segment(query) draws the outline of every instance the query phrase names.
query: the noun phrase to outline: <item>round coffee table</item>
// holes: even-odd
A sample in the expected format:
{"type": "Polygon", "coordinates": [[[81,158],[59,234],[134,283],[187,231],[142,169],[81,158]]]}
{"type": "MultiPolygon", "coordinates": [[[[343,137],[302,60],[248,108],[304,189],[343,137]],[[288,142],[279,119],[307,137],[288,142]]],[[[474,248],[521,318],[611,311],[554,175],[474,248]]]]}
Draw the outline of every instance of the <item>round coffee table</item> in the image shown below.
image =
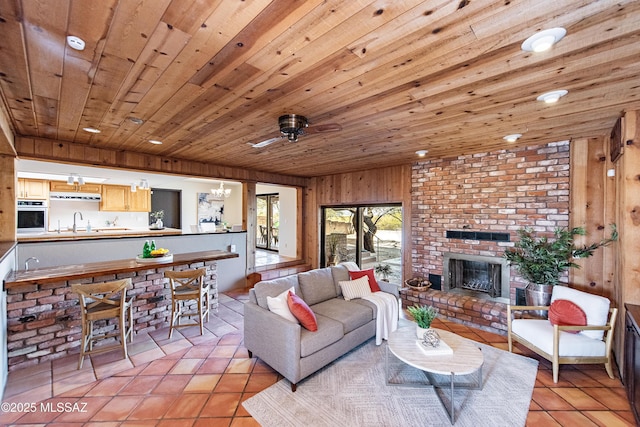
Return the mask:
{"type": "Polygon", "coordinates": [[[482,389],[482,375],[483,355],[481,351],[472,341],[459,336],[451,332],[434,328],[444,342],[454,351],[450,354],[440,355],[431,355],[421,348],[421,344],[416,335],[415,323],[412,323],[408,326],[404,326],[391,333],[387,342],[387,354],[385,366],[388,385],[406,385],[415,386],[419,384],[391,382],[389,362],[390,354],[404,363],[424,372],[429,382],[421,384],[433,387],[438,397],[449,416],[452,424],[455,422],[454,390],[458,388],[473,389],[477,390],[482,389]],[[447,406],[439,392],[449,387],[451,407],[447,406]],[[439,381],[438,376],[444,376],[448,381],[439,381]],[[474,381],[469,381],[470,376],[476,377],[474,381]]]}

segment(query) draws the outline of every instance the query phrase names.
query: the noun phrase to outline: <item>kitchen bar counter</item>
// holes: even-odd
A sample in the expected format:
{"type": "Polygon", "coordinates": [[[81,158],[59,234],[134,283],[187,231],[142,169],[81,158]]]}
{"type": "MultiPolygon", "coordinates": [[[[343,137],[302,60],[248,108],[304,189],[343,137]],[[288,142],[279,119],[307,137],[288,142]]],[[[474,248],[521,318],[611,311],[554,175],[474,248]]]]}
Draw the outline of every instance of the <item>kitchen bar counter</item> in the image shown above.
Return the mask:
{"type": "Polygon", "coordinates": [[[101,262],[67,265],[28,270],[14,271],[7,276],[4,285],[5,289],[10,289],[17,286],[49,283],[116,274],[139,271],[168,266],[182,265],[197,262],[213,261],[239,257],[237,253],[218,250],[210,250],[190,253],[174,254],[172,262],[155,262],[139,263],[134,259],[129,259],[101,262]]]}

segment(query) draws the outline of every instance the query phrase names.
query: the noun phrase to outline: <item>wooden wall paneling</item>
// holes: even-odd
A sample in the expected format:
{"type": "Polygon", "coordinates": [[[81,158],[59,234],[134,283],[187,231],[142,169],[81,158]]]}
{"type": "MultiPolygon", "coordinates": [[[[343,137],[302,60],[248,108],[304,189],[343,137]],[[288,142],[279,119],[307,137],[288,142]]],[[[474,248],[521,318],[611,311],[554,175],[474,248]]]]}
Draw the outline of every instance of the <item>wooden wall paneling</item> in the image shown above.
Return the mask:
{"type": "Polygon", "coordinates": [[[296,205],[297,209],[296,218],[297,218],[296,225],[296,259],[306,259],[306,244],[307,240],[304,237],[304,233],[306,229],[306,216],[304,215],[305,209],[305,189],[298,187],[296,190],[296,205]]]}
{"type": "Polygon", "coordinates": [[[0,241],[7,242],[16,242],[16,196],[17,176],[15,170],[15,156],[0,155],[0,241]]]}
{"type": "Polygon", "coordinates": [[[256,182],[245,182],[242,186],[242,190],[243,218],[242,222],[243,228],[246,232],[246,251],[247,249],[246,260],[247,263],[246,268],[245,277],[255,272],[256,237],[257,233],[257,209],[256,186],[256,182]]]}
{"type": "Polygon", "coordinates": [[[319,246],[321,227],[320,211],[322,206],[361,204],[394,203],[401,203],[403,208],[403,223],[404,227],[403,242],[403,272],[408,278],[411,274],[411,165],[405,165],[366,171],[362,171],[311,178],[306,193],[306,198],[309,205],[305,210],[308,245],[308,258],[314,267],[319,266],[319,246]]]}
{"type": "MultiPolygon", "coordinates": [[[[611,229],[605,222],[605,195],[604,188],[606,180],[606,151],[604,138],[592,138],[588,139],[580,139],[572,141],[570,147],[571,160],[570,169],[570,227],[584,227],[587,232],[587,236],[576,236],[575,242],[578,246],[591,244],[609,236],[611,229]]],[[[573,287],[592,293],[611,298],[613,294],[612,283],[603,274],[605,251],[611,248],[602,248],[595,251],[590,258],[574,261],[581,267],[577,269],[570,269],[570,282],[573,287]]]]}

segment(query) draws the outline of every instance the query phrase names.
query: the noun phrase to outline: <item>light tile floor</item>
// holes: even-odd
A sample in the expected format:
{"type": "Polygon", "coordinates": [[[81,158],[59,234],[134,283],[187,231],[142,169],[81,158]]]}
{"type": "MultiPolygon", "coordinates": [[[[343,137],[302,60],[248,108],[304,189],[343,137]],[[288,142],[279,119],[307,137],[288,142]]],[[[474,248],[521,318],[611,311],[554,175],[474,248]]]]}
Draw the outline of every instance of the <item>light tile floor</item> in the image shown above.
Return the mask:
{"type": "MultiPolygon", "coordinates": [[[[258,425],[242,407],[241,402],[278,381],[282,377],[258,359],[250,359],[242,343],[243,304],[247,299],[247,292],[220,294],[220,311],[207,323],[205,335],[201,336],[197,327],[180,329],[169,341],[167,328],[148,335],[136,335],[130,350],[130,360],[122,360],[120,351],[100,354],[85,360],[84,367],[77,371],[78,356],[74,355],[28,369],[10,373],[0,416],[0,426],[103,426],[238,427],[258,425]]],[[[561,366],[560,381],[554,385],[549,362],[541,361],[526,426],[635,426],[623,386],[619,379],[609,379],[602,365],[561,366]]],[[[503,349],[507,348],[506,337],[437,319],[434,326],[452,331],[465,337],[503,349]]],[[[525,349],[518,348],[519,352],[527,354],[525,349]]]]}

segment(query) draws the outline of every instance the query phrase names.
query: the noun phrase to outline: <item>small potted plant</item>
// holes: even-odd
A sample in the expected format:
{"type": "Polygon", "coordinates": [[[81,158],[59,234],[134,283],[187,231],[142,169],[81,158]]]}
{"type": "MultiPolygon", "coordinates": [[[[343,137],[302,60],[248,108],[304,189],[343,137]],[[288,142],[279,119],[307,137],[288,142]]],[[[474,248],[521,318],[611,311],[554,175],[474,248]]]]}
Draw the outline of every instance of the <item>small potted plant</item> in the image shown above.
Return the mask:
{"type": "Polygon", "coordinates": [[[407,311],[413,318],[417,324],[416,330],[416,334],[419,339],[422,339],[426,330],[430,328],[432,321],[436,318],[437,314],[437,310],[433,306],[421,305],[415,305],[407,307],[407,311]]]}
{"type": "Polygon", "coordinates": [[[392,270],[390,265],[386,264],[379,264],[374,267],[375,274],[376,273],[382,275],[384,281],[388,281],[388,276],[391,274],[392,270]]]}

